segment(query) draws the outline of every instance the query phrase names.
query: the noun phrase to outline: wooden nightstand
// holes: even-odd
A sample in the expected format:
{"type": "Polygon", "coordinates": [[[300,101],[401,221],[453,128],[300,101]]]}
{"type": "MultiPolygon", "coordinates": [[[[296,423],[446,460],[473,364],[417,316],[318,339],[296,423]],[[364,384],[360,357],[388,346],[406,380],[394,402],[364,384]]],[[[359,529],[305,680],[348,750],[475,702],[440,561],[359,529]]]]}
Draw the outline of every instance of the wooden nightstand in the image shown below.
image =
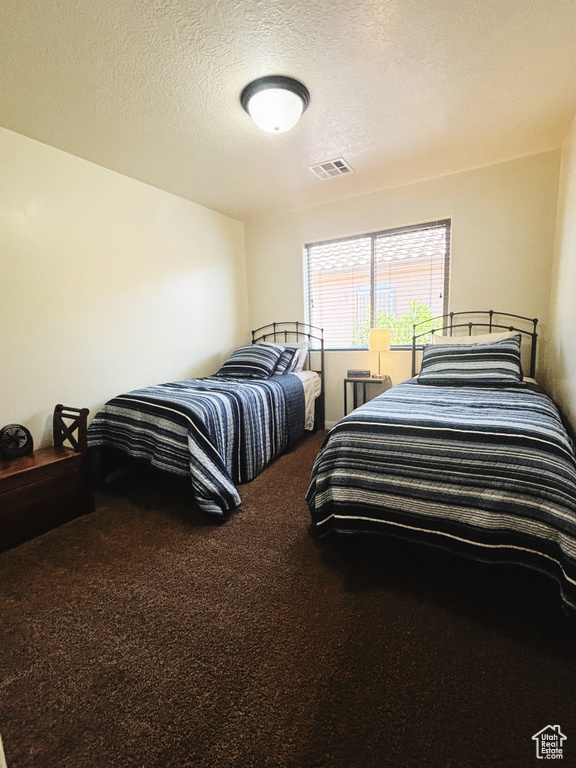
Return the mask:
{"type": "Polygon", "coordinates": [[[389,376],[385,375],[378,378],[344,378],[344,415],[348,415],[348,386],[352,383],[353,397],[353,409],[373,398],[375,395],[370,396],[369,387],[377,385],[383,390],[389,389],[392,385],[389,376]],[[359,397],[360,389],[362,392],[362,399],[359,403],[359,397]]]}
{"type": "Polygon", "coordinates": [[[94,511],[93,493],[84,462],[86,435],[87,409],[71,409],[58,405],[54,411],[54,446],[37,450],[31,454],[8,461],[0,459],[0,550],[7,549],[79,516],[94,511]],[[74,447],[66,448],[62,444],[67,438],[74,447]],[[64,421],[67,417],[75,422],[68,426],[64,421]],[[78,438],[72,433],[78,428],[78,438]]]}

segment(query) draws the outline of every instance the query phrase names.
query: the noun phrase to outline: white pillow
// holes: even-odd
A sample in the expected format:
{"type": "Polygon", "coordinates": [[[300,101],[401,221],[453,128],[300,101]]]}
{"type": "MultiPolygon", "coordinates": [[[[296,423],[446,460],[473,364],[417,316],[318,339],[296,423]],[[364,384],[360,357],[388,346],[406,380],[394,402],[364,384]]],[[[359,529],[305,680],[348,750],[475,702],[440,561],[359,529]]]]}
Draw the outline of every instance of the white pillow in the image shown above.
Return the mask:
{"type": "Polygon", "coordinates": [[[299,349],[299,355],[295,358],[295,362],[290,372],[295,373],[301,372],[303,370],[310,347],[310,342],[288,342],[286,346],[291,348],[295,348],[299,349]]]}
{"type": "Polygon", "coordinates": [[[447,336],[436,334],[432,334],[431,344],[472,344],[489,343],[510,338],[518,334],[518,331],[509,331],[505,332],[493,333],[469,336],[447,336]]]}

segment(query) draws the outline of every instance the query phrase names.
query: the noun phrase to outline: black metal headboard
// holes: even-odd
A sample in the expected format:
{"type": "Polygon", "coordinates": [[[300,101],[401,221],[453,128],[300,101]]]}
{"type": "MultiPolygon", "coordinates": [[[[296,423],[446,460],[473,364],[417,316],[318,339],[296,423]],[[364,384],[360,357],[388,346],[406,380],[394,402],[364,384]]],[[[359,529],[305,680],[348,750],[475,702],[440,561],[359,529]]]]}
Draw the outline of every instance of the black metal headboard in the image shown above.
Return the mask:
{"type": "Polygon", "coordinates": [[[321,382],[321,392],[317,399],[315,422],[317,429],[324,429],[324,395],[325,391],[324,372],[324,338],[323,329],[298,321],[287,321],[270,323],[252,331],[252,343],[266,341],[288,345],[292,342],[307,341],[311,344],[308,354],[308,369],[318,372],[321,382]],[[312,354],[314,358],[314,364],[312,364],[312,354]]]}
{"type": "Polygon", "coordinates": [[[453,333],[454,329],[467,329],[470,337],[474,328],[482,328],[487,333],[506,331],[520,332],[522,341],[530,339],[530,355],[529,376],[534,379],[536,364],[536,351],[538,335],[536,331],[538,319],[491,310],[487,311],[453,312],[418,323],[413,326],[412,353],[412,376],[416,376],[416,349],[423,345],[418,340],[429,336],[433,333],[441,333],[448,336],[465,334],[461,333],[453,333]],[[516,321],[520,320],[532,326],[531,330],[507,323],[503,318],[512,318],[516,321]],[[480,319],[466,322],[460,322],[464,317],[481,316],[480,319]],[[422,330],[423,326],[427,330],[422,330]]]}

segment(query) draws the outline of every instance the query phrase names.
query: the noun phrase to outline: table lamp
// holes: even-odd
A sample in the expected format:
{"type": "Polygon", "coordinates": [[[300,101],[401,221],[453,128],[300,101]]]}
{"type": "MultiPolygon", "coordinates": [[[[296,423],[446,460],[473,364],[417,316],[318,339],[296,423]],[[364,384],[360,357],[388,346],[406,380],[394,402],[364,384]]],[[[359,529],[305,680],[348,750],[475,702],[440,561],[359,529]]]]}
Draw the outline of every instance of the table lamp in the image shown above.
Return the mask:
{"type": "Polygon", "coordinates": [[[378,351],[378,374],[373,374],[372,378],[381,378],[380,356],[382,351],[389,351],[391,342],[391,330],[387,328],[375,328],[370,329],[369,338],[369,351],[378,351]]]}

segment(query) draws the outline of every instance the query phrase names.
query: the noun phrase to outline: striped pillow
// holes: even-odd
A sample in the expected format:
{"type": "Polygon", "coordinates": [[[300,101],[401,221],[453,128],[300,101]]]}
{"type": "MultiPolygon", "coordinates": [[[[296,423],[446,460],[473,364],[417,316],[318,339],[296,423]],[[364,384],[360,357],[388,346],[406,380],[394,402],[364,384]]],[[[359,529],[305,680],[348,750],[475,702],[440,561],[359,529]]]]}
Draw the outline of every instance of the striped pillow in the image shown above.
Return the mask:
{"type": "Polygon", "coordinates": [[[220,377],[229,378],[256,379],[265,379],[271,376],[284,350],[284,346],[268,343],[242,346],[235,350],[215,375],[220,377]]]}
{"type": "Polygon", "coordinates": [[[291,371],[295,364],[297,356],[298,356],[301,350],[291,347],[286,347],[283,351],[274,370],[274,375],[282,375],[291,371]]]}
{"type": "Polygon", "coordinates": [[[418,382],[423,384],[438,385],[502,385],[517,384],[523,380],[520,353],[520,333],[510,338],[489,343],[473,344],[450,344],[429,345],[425,347],[418,382]]]}

